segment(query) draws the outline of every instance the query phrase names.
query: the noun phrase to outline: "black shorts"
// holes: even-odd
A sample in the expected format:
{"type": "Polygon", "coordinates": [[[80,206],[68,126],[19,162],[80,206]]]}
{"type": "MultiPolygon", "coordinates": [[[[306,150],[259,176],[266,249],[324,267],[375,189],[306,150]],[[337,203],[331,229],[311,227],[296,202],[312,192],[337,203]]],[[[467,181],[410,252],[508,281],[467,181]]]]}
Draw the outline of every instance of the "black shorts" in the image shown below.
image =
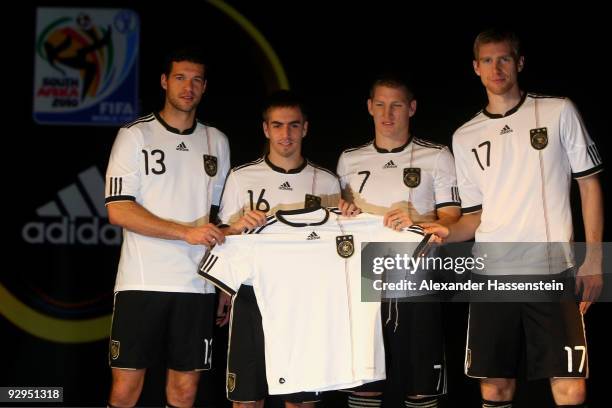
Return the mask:
{"type": "Polygon", "coordinates": [[[213,322],[215,306],[215,294],[206,294],[142,291],[119,291],[115,295],[109,355],[110,366],[114,368],[136,369],[147,368],[165,359],[168,368],[179,371],[207,370],[211,368],[213,322]]]}
{"type": "MultiPolygon", "coordinates": [[[[235,402],[250,402],[264,399],[268,394],[268,390],[265,366],[265,352],[264,335],[261,315],[252,286],[242,284],[233,300],[230,327],[228,355],[227,378],[226,386],[228,399],[235,402]]],[[[320,393],[308,392],[302,392],[293,394],[280,395],[279,398],[289,402],[299,403],[304,402],[312,402],[320,400],[320,393]]]]}
{"type": "Polygon", "coordinates": [[[526,362],[527,379],[557,378],[586,378],[588,374],[588,359],[583,319],[576,303],[572,301],[542,303],[513,302],[503,303],[470,303],[465,361],[465,372],[469,377],[484,378],[517,378],[520,361],[526,362]]]}
{"type": "Polygon", "coordinates": [[[434,299],[427,301],[411,302],[400,299],[399,303],[394,301],[382,302],[381,309],[386,365],[386,378],[385,391],[393,391],[402,392],[410,396],[434,396],[446,393],[446,364],[445,359],[442,314],[442,305],[434,299]]]}

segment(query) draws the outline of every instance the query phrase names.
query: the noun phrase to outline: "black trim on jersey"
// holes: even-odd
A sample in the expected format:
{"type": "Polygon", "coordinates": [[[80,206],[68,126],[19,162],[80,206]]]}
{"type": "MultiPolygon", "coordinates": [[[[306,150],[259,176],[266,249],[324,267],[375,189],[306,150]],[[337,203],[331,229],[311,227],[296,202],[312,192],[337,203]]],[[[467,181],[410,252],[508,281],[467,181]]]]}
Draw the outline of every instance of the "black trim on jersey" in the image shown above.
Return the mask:
{"type": "Polygon", "coordinates": [[[332,213],[339,215],[343,215],[342,214],[338,207],[328,207],[327,210],[332,213]]]}
{"type": "Polygon", "coordinates": [[[410,134],[407,141],[404,145],[394,148],[390,150],[384,149],[381,148],[376,145],[376,140],[373,141],[373,145],[377,152],[380,153],[397,153],[402,151],[409,145],[413,138],[414,137],[410,134]]]}
{"type": "Polygon", "coordinates": [[[462,214],[468,214],[477,212],[482,210],[482,205],[477,205],[475,206],[462,208],[461,210],[462,214]]]}
{"type": "Polygon", "coordinates": [[[435,143],[422,139],[414,137],[414,143],[417,145],[424,147],[440,150],[444,149],[447,146],[440,144],[435,143]]]}
{"type": "Polygon", "coordinates": [[[366,143],[357,147],[349,148],[344,150],[343,153],[347,153],[367,147],[373,143],[373,141],[370,141],[366,143]]]}
{"type": "Polygon", "coordinates": [[[139,123],[149,122],[154,120],[155,118],[154,114],[152,113],[145,116],[143,116],[131,122],[127,123],[122,126],[124,128],[129,128],[139,123]]]}
{"type": "Polygon", "coordinates": [[[595,165],[601,164],[602,162],[601,156],[600,156],[597,148],[595,144],[590,144],[592,145],[587,146],[587,152],[593,163],[595,165]]]}
{"type": "Polygon", "coordinates": [[[297,227],[316,226],[323,225],[329,218],[329,212],[324,208],[317,208],[313,209],[311,208],[309,209],[285,210],[278,210],[275,215],[276,219],[285,224],[293,227],[297,227]],[[325,213],[324,219],[319,222],[309,223],[294,223],[288,220],[283,216],[288,215],[294,215],[309,214],[322,209],[325,213]]]}
{"type": "Polygon", "coordinates": [[[564,97],[560,96],[556,96],[546,95],[529,92],[528,95],[530,97],[536,99],[567,99],[564,97]]]}
{"type": "MultiPolygon", "coordinates": [[[[408,231],[412,232],[425,236],[424,229],[424,228],[416,224],[413,224],[405,229],[404,231],[408,231]]],[[[429,235],[431,235],[430,233],[429,235]]]]}
{"type": "Polygon", "coordinates": [[[304,158],[302,164],[296,168],[292,169],[286,170],[273,164],[269,159],[269,155],[265,155],[265,161],[268,166],[273,170],[280,173],[285,174],[295,174],[299,173],[308,165],[308,161],[304,158]]]}
{"type": "Polygon", "coordinates": [[[452,198],[455,202],[460,203],[461,203],[460,195],[459,194],[459,190],[458,186],[454,186],[452,187],[451,188],[451,192],[452,198]]]}
{"type": "Polygon", "coordinates": [[[106,204],[117,201],[135,201],[135,197],[134,196],[126,195],[119,195],[115,196],[107,197],[105,200],[105,204],[106,204]]]}
{"type": "Polygon", "coordinates": [[[307,161],[308,165],[309,165],[319,170],[325,171],[326,172],[333,176],[334,178],[338,179],[338,176],[333,172],[323,167],[308,160],[307,161]]]}
{"type": "Polygon", "coordinates": [[[268,222],[263,226],[258,229],[254,229],[247,232],[247,234],[258,234],[262,232],[263,230],[264,229],[269,226],[279,221],[274,217],[276,216],[271,216],[268,218],[268,222]]]}
{"type": "Polygon", "coordinates": [[[188,135],[193,133],[197,127],[198,121],[194,119],[194,121],[192,127],[184,130],[182,132],[178,129],[171,126],[166,122],[163,119],[159,113],[154,113],[155,117],[162,125],[168,131],[172,133],[183,135],[188,135]]]}
{"type": "Polygon", "coordinates": [[[259,158],[255,160],[235,167],[230,171],[236,171],[250,166],[259,164],[260,163],[264,160],[263,158],[259,158]]]}
{"type": "Polygon", "coordinates": [[[603,164],[599,164],[599,165],[585,171],[576,173],[572,173],[572,178],[577,179],[586,177],[602,171],[603,171],[603,164]]]}
{"type": "Polygon", "coordinates": [[[200,270],[198,270],[199,275],[210,282],[217,287],[225,292],[229,295],[233,297],[237,292],[218,279],[212,276],[207,273],[200,270]]]}
{"type": "Polygon", "coordinates": [[[503,118],[511,115],[515,113],[522,106],[525,101],[527,97],[527,92],[524,92],[518,104],[504,114],[494,114],[487,111],[486,107],[481,111],[488,117],[494,119],[503,118]]]}
{"type": "Polygon", "coordinates": [[[461,206],[460,202],[443,202],[445,203],[440,203],[435,205],[435,208],[438,209],[446,207],[459,207],[461,206]]]}

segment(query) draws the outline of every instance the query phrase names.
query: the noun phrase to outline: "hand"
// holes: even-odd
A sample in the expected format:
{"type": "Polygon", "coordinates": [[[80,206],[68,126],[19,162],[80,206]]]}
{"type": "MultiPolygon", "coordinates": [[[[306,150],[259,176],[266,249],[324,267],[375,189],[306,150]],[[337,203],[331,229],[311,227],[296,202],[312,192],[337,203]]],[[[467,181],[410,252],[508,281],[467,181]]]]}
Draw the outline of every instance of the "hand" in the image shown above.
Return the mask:
{"type": "Polygon", "coordinates": [[[340,198],[338,203],[338,207],[341,212],[343,216],[351,217],[359,215],[361,213],[361,209],[357,207],[354,203],[350,203],[340,198]]]}
{"type": "Polygon", "coordinates": [[[266,218],[266,213],[258,210],[251,210],[243,215],[241,218],[230,226],[230,234],[240,234],[246,231],[254,229],[265,225],[267,221],[266,218]]]}
{"type": "Polygon", "coordinates": [[[425,233],[434,234],[434,242],[439,243],[443,243],[450,233],[449,228],[443,225],[435,223],[422,223],[418,226],[424,227],[425,233]]]}
{"type": "Polygon", "coordinates": [[[219,294],[217,311],[216,314],[216,326],[222,327],[228,323],[230,316],[230,312],[232,303],[231,302],[231,298],[228,294],[224,292],[220,292],[219,294]]]}
{"type": "Polygon", "coordinates": [[[414,224],[410,217],[407,210],[402,208],[398,208],[389,211],[384,215],[383,222],[385,226],[394,230],[399,231],[414,224]]]}
{"type": "Polygon", "coordinates": [[[577,295],[581,295],[581,301],[579,307],[581,313],[585,314],[590,306],[597,300],[602,290],[603,282],[601,260],[591,260],[587,259],[580,267],[576,276],[576,285],[575,292],[577,295]]]}
{"type": "Polygon", "coordinates": [[[223,232],[213,224],[209,223],[201,226],[195,227],[189,227],[185,235],[184,240],[190,244],[194,245],[201,244],[206,246],[210,248],[216,244],[222,244],[225,239],[223,232]]]}

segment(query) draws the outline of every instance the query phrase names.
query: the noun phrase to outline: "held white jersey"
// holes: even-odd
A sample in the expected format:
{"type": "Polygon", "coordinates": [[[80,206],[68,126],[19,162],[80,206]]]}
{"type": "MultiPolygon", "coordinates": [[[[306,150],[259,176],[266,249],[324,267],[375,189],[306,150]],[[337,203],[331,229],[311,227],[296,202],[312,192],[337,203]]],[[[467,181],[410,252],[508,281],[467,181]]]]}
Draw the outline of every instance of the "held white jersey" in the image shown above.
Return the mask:
{"type": "MultiPolygon", "coordinates": [[[[217,129],[196,122],[193,127],[181,133],[167,124],[156,114],[150,114],[120,129],[113,146],[106,174],[106,205],[121,201],[134,201],[158,217],[191,226],[203,225],[208,222],[211,204],[217,205],[229,166],[229,149],[227,137],[217,129]]],[[[146,236],[124,229],[123,242],[115,287],[115,291],[136,290],[199,293],[214,293],[214,288],[202,281],[196,273],[198,264],[204,252],[204,247],[200,245],[190,245],[183,241],[160,239],[146,236]]]]}
{"type": "Polygon", "coordinates": [[[354,203],[365,212],[383,215],[391,209],[400,208],[408,209],[411,219],[415,222],[433,221],[437,218],[436,209],[448,206],[461,206],[457,187],[453,157],[448,148],[411,136],[406,145],[389,151],[377,147],[374,140],[360,147],[346,150],[340,156],[337,169],[345,199],[354,203]]]}
{"type": "Polygon", "coordinates": [[[595,145],[589,136],[578,112],[569,99],[525,94],[519,105],[504,115],[495,115],[483,111],[458,129],[454,134],[453,143],[463,213],[482,211],[480,225],[476,232],[476,241],[485,242],[571,242],[573,233],[569,193],[571,178],[581,178],[600,172],[603,168],[600,156],[595,145]]]}
{"type": "Polygon", "coordinates": [[[385,378],[385,365],[379,302],[361,302],[361,243],[368,241],[420,242],[426,239],[423,234],[412,231],[397,232],[383,226],[382,217],[366,214],[349,219],[323,209],[305,209],[290,211],[280,211],[263,227],[249,234],[228,237],[223,245],[216,246],[202,261],[200,274],[233,296],[244,281],[251,280],[262,317],[265,341],[266,370],[270,394],[284,394],[305,391],[321,391],[346,388],[385,378]]]}
{"type": "Polygon", "coordinates": [[[287,171],[274,165],[266,156],[250,163],[232,169],[228,175],[222,195],[219,212],[219,217],[222,223],[228,225],[233,223],[250,210],[259,210],[264,212],[268,215],[273,215],[279,210],[288,210],[299,209],[312,206],[337,207],[340,194],[340,188],[338,179],[333,173],[306,160],[300,167],[287,171]]]}

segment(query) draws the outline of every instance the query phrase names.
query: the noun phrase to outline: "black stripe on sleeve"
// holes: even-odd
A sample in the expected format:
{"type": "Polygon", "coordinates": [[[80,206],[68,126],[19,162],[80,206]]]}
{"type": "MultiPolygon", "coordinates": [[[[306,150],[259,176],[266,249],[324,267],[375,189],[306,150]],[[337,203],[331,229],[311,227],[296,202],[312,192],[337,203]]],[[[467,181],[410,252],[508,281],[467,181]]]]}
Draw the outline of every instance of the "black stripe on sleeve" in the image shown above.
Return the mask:
{"type": "Polygon", "coordinates": [[[590,169],[580,172],[576,173],[572,173],[572,178],[577,179],[586,177],[602,171],[603,171],[603,164],[600,164],[590,169]]]}
{"type": "Polygon", "coordinates": [[[135,201],[135,197],[130,195],[114,195],[116,196],[107,197],[105,200],[105,204],[108,204],[112,202],[121,201],[135,201]]]}
{"type": "Polygon", "coordinates": [[[230,296],[234,296],[237,292],[218,279],[204,272],[200,271],[197,272],[202,276],[202,277],[210,282],[217,287],[225,292],[230,296]]]}
{"type": "Polygon", "coordinates": [[[435,208],[438,209],[446,207],[459,207],[461,206],[460,202],[443,202],[445,203],[440,203],[435,205],[435,208]]]}
{"type": "Polygon", "coordinates": [[[461,208],[462,214],[468,214],[477,212],[482,210],[482,205],[476,205],[476,206],[461,208]]]}

